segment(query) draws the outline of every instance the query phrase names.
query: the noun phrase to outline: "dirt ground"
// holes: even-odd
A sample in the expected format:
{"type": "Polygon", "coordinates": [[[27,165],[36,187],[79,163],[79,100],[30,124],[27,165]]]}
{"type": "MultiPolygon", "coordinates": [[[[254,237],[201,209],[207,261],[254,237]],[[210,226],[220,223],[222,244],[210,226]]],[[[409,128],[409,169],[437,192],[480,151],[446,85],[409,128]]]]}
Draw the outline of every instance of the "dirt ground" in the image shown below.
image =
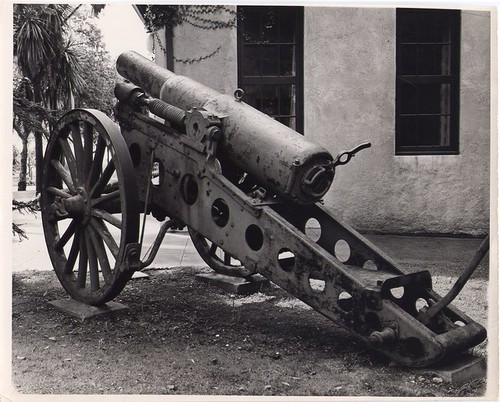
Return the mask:
{"type": "MultiPolygon", "coordinates": [[[[485,394],[485,380],[476,380],[458,387],[452,387],[430,371],[398,367],[356,341],[349,334],[280,289],[273,286],[251,296],[233,296],[195,280],[195,274],[209,269],[179,268],[148,271],[150,278],[132,280],[116,300],[128,306],[128,311],[112,317],[93,318],[82,322],[55,309],[46,302],[67,296],[52,272],[24,271],[13,275],[12,375],[15,388],[19,393],[56,394],[136,394],[283,395],[437,397],[479,396],[485,394]]],[[[487,269],[483,269],[467,285],[455,304],[483,325],[487,324],[487,269]]],[[[445,274],[435,278],[435,288],[442,294],[451,286],[453,279],[445,274]]],[[[486,355],[486,342],[473,349],[475,355],[486,355]]]]}

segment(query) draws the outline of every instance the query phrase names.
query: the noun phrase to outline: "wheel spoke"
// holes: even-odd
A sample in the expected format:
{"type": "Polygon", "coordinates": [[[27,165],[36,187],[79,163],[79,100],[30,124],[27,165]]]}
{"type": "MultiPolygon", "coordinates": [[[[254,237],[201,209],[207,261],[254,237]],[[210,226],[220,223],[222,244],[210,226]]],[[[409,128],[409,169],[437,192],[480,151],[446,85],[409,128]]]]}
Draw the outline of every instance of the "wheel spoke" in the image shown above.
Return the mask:
{"type": "Polygon", "coordinates": [[[79,180],[77,170],[77,166],[75,157],[70,147],[69,143],[66,139],[60,138],[59,143],[61,147],[68,166],[73,183],[77,186],[79,185],[79,180]]]}
{"type": "Polygon", "coordinates": [[[82,162],[83,164],[83,169],[84,177],[89,177],[89,173],[91,168],[92,163],[93,151],[93,129],[91,124],[87,122],[83,122],[82,134],[84,139],[84,147],[83,151],[84,157],[82,162]]]}
{"type": "Polygon", "coordinates": [[[218,247],[215,243],[212,243],[211,247],[210,245],[209,254],[210,256],[214,257],[216,256],[216,252],[218,247]]]}
{"type": "Polygon", "coordinates": [[[97,181],[93,187],[90,193],[91,197],[96,197],[100,196],[103,190],[108,183],[115,170],[114,162],[110,161],[109,163],[103,171],[100,178],[97,181]]]}
{"type": "Polygon", "coordinates": [[[87,269],[87,252],[85,238],[84,236],[80,236],[79,240],[80,246],[80,254],[78,271],[77,278],[77,287],[80,288],[85,288],[87,269]]]}
{"type": "Polygon", "coordinates": [[[104,220],[116,227],[120,229],[122,225],[122,221],[108,212],[101,209],[93,208],[91,214],[96,217],[104,220]]]}
{"type": "Polygon", "coordinates": [[[85,230],[85,241],[87,248],[88,258],[89,262],[90,280],[91,291],[96,291],[100,288],[99,281],[99,274],[98,269],[97,258],[95,250],[92,242],[89,235],[88,230],[85,230]]]}
{"type": "Polygon", "coordinates": [[[72,271],[78,255],[80,246],[80,232],[81,231],[77,230],[73,239],[73,242],[64,268],[64,272],[67,274],[71,273],[72,271]]]}
{"type": "Polygon", "coordinates": [[[112,274],[111,269],[108,258],[103,242],[101,238],[96,231],[92,226],[88,226],[88,232],[97,256],[104,278],[104,279],[107,284],[112,283],[112,274]]]}
{"type": "Polygon", "coordinates": [[[116,260],[118,259],[119,253],[119,249],[114,239],[108,230],[106,226],[102,220],[91,217],[90,223],[102,239],[109,249],[116,260]]]}
{"type": "Polygon", "coordinates": [[[106,145],[105,141],[103,137],[99,136],[97,142],[95,153],[90,172],[88,179],[88,188],[92,188],[97,181],[101,172],[103,156],[106,149],[106,145]]]}
{"type": "Polygon", "coordinates": [[[102,193],[103,194],[107,194],[111,193],[111,192],[119,189],[120,187],[120,185],[118,181],[114,181],[114,182],[108,184],[103,188],[102,193]]]}
{"type": "Polygon", "coordinates": [[[54,246],[55,251],[62,251],[63,248],[73,235],[75,233],[76,225],[76,224],[75,220],[72,220],[70,224],[64,233],[57,242],[54,246]]]}
{"type": "Polygon", "coordinates": [[[66,219],[71,219],[71,216],[69,215],[55,215],[55,214],[50,218],[51,222],[58,222],[62,221],[66,219]]]}
{"type": "Polygon", "coordinates": [[[83,165],[84,155],[81,135],[78,122],[75,122],[70,125],[70,129],[71,129],[74,148],[75,154],[76,159],[81,162],[77,164],[78,176],[80,178],[80,182],[83,183],[85,178],[84,173],[83,165]]]}
{"type": "Polygon", "coordinates": [[[51,163],[61,178],[67,186],[70,191],[70,192],[75,193],[76,190],[74,185],[70,174],[65,168],[58,160],[53,159],[52,158],[51,163]]]}
{"type": "Polygon", "coordinates": [[[108,194],[106,194],[96,199],[92,199],[91,203],[92,207],[96,207],[101,204],[118,199],[120,196],[120,190],[116,190],[108,194]]]}
{"type": "Polygon", "coordinates": [[[48,192],[56,196],[58,196],[62,198],[70,198],[71,196],[71,194],[67,193],[64,191],[58,188],[52,186],[48,186],[50,187],[47,187],[47,192],[48,192]]]}

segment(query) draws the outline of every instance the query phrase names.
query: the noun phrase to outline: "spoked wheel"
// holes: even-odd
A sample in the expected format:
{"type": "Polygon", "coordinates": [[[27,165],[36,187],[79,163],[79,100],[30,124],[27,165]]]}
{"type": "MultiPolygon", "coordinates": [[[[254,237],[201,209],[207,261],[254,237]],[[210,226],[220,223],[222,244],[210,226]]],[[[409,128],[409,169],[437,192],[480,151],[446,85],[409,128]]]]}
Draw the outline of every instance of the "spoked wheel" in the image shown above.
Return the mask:
{"type": "Polygon", "coordinates": [[[86,304],[99,305],[111,300],[119,294],[133,273],[123,267],[127,244],[138,242],[139,214],[135,174],[128,149],[118,127],[104,114],[96,110],[76,109],[64,115],[57,124],[48,142],[44,160],[43,183],[41,194],[42,219],[46,243],[53,266],[61,283],[71,297],[86,304]]]}
{"type": "Polygon", "coordinates": [[[206,238],[192,228],[188,227],[188,231],[193,243],[193,244],[201,257],[207,264],[211,268],[219,274],[237,277],[245,277],[251,274],[242,264],[241,262],[230,255],[216,244],[211,242],[206,238]]]}

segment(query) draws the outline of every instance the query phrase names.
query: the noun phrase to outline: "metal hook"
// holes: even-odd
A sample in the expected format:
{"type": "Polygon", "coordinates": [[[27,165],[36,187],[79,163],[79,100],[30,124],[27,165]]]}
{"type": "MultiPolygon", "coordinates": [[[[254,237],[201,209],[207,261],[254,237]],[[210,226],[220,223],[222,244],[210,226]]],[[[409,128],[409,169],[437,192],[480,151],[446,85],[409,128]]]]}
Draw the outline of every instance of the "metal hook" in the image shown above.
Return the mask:
{"type": "Polygon", "coordinates": [[[241,102],[241,101],[245,95],[245,93],[243,89],[239,88],[234,91],[234,97],[237,102],[241,102]]]}

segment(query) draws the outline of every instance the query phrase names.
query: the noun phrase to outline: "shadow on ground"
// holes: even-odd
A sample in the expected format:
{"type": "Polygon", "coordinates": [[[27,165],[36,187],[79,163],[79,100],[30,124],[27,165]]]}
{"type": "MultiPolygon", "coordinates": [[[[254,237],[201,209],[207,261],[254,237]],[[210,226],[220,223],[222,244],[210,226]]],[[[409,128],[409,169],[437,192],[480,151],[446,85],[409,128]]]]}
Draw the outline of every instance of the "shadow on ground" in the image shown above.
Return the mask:
{"type": "Polygon", "coordinates": [[[435,381],[434,375],[390,365],[385,358],[367,349],[346,332],[277,288],[271,287],[256,295],[231,297],[219,290],[196,281],[193,275],[205,269],[182,268],[148,272],[151,278],[131,281],[116,300],[128,306],[128,312],[112,317],[96,318],[81,322],[56,310],[46,302],[67,297],[53,273],[28,271],[14,274],[13,281],[13,381],[19,393],[63,394],[185,394],[250,395],[299,395],[451,397],[456,396],[479,396],[485,392],[485,381],[476,381],[457,388],[435,381]]]}

